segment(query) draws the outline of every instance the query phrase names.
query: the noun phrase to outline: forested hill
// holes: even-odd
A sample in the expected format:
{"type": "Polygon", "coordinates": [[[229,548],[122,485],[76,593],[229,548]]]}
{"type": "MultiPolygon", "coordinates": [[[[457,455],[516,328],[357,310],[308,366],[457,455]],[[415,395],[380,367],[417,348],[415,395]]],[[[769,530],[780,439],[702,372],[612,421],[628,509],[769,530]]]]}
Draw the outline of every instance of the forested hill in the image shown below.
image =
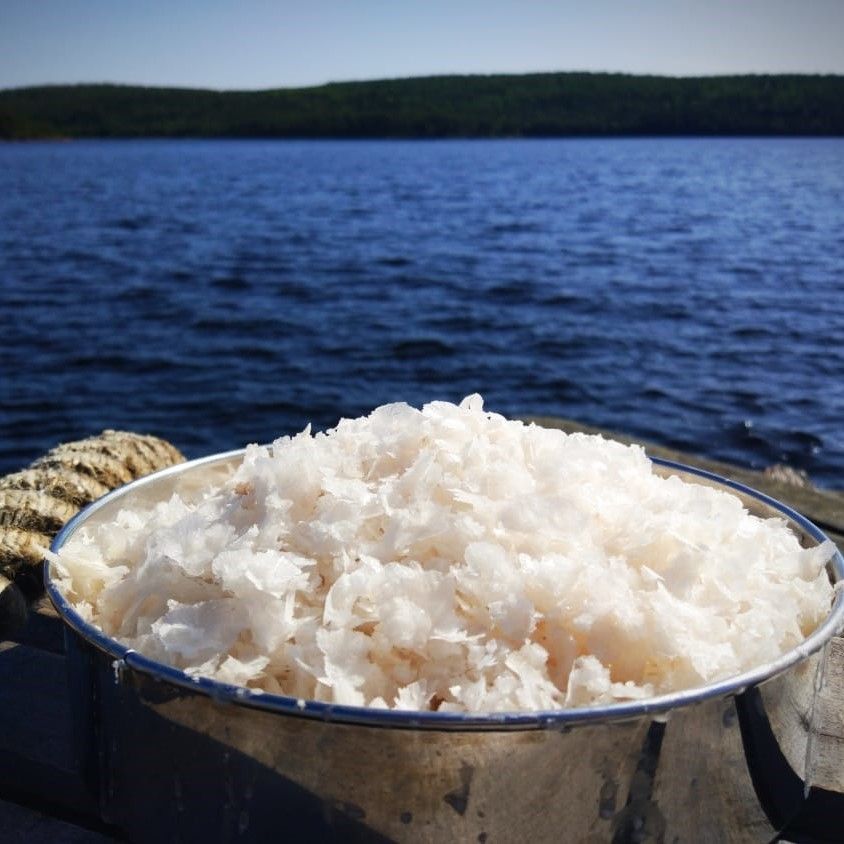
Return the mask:
{"type": "Polygon", "coordinates": [[[614,74],[552,73],[527,75],[447,76],[329,84],[311,88],[223,92],[206,90],[105,85],[44,86],[0,91],[0,139],[102,137],[305,137],[309,138],[559,136],[596,135],[844,135],[844,76],[770,75],[681,78],[614,74]]]}

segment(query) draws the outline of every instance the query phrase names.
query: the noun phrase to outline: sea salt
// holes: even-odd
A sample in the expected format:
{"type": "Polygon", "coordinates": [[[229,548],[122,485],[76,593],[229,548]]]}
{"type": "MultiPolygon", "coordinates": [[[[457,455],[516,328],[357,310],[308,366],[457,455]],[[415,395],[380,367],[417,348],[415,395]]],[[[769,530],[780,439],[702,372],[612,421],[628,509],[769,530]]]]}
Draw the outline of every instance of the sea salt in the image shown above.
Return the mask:
{"type": "Polygon", "coordinates": [[[753,517],[732,493],[656,474],[642,449],[593,436],[544,429],[487,412],[476,394],[457,405],[435,401],[418,410],[403,404],[385,405],[361,419],[343,420],[332,431],[279,438],[270,447],[250,446],[231,477],[211,483],[203,495],[121,512],[114,521],[80,530],[62,550],[57,566],[65,593],[104,632],[139,652],[187,671],[260,691],[349,705],[411,710],[476,711],[544,710],[642,698],[710,682],[769,661],[801,642],[829,611],[832,589],[823,567],[834,551],[830,543],[804,550],[782,520],[753,517]]]}

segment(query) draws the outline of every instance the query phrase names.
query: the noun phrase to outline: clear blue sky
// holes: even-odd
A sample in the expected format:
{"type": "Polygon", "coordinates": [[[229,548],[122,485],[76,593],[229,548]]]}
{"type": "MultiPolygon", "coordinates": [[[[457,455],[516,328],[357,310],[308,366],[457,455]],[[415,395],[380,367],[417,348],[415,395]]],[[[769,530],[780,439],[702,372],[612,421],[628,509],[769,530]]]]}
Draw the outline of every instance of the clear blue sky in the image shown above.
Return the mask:
{"type": "Polygon", "coordinates": [[[437,74],[582,70],[683,75],[762,72],[844,73],[844,0],[520,0],[274,0],[0,0],[0,88],[44,83],[111,82],[237,89],[303,86],[331,81],[437,74]]]}

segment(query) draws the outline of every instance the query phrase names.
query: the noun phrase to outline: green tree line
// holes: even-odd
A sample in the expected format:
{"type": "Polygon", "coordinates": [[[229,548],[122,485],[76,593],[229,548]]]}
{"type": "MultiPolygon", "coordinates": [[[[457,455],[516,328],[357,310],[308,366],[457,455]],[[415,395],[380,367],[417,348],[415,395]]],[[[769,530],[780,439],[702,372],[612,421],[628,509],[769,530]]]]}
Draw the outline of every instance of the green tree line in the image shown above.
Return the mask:
{"type": "Polygon", "coordinates": [[[525,137],[614,135],[844,135],[844,75],[760,75],[682,78],[615,74],[549,73],[524,75],[446,76],[328,84],[310,88],[225,92],[208,90],[110,85],[46,86],[0,90],[0,139],[111,137],[439,138],[444,137],[525,137]]]}

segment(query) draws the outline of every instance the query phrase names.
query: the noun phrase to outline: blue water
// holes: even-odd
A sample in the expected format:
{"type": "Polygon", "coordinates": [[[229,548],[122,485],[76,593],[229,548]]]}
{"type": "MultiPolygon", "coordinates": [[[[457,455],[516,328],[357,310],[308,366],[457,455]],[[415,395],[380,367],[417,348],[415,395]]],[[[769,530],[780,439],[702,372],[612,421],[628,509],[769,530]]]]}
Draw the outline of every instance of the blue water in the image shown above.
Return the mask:
{"type": "Polygon", "coordinates": [[[451,399],[479,390],[490,408],[509,414],[562,415],[752,467],[783,461],[807,470],[820,485],[844,488],[844,139],[612,139],[413,142],[120,141],[0,145],[0,378],[0,472],[14,470],[57,442],[114,427],[159,433],[193,457],[292,432],[312,421],[319,429],[388,401],[451,399]]]}

